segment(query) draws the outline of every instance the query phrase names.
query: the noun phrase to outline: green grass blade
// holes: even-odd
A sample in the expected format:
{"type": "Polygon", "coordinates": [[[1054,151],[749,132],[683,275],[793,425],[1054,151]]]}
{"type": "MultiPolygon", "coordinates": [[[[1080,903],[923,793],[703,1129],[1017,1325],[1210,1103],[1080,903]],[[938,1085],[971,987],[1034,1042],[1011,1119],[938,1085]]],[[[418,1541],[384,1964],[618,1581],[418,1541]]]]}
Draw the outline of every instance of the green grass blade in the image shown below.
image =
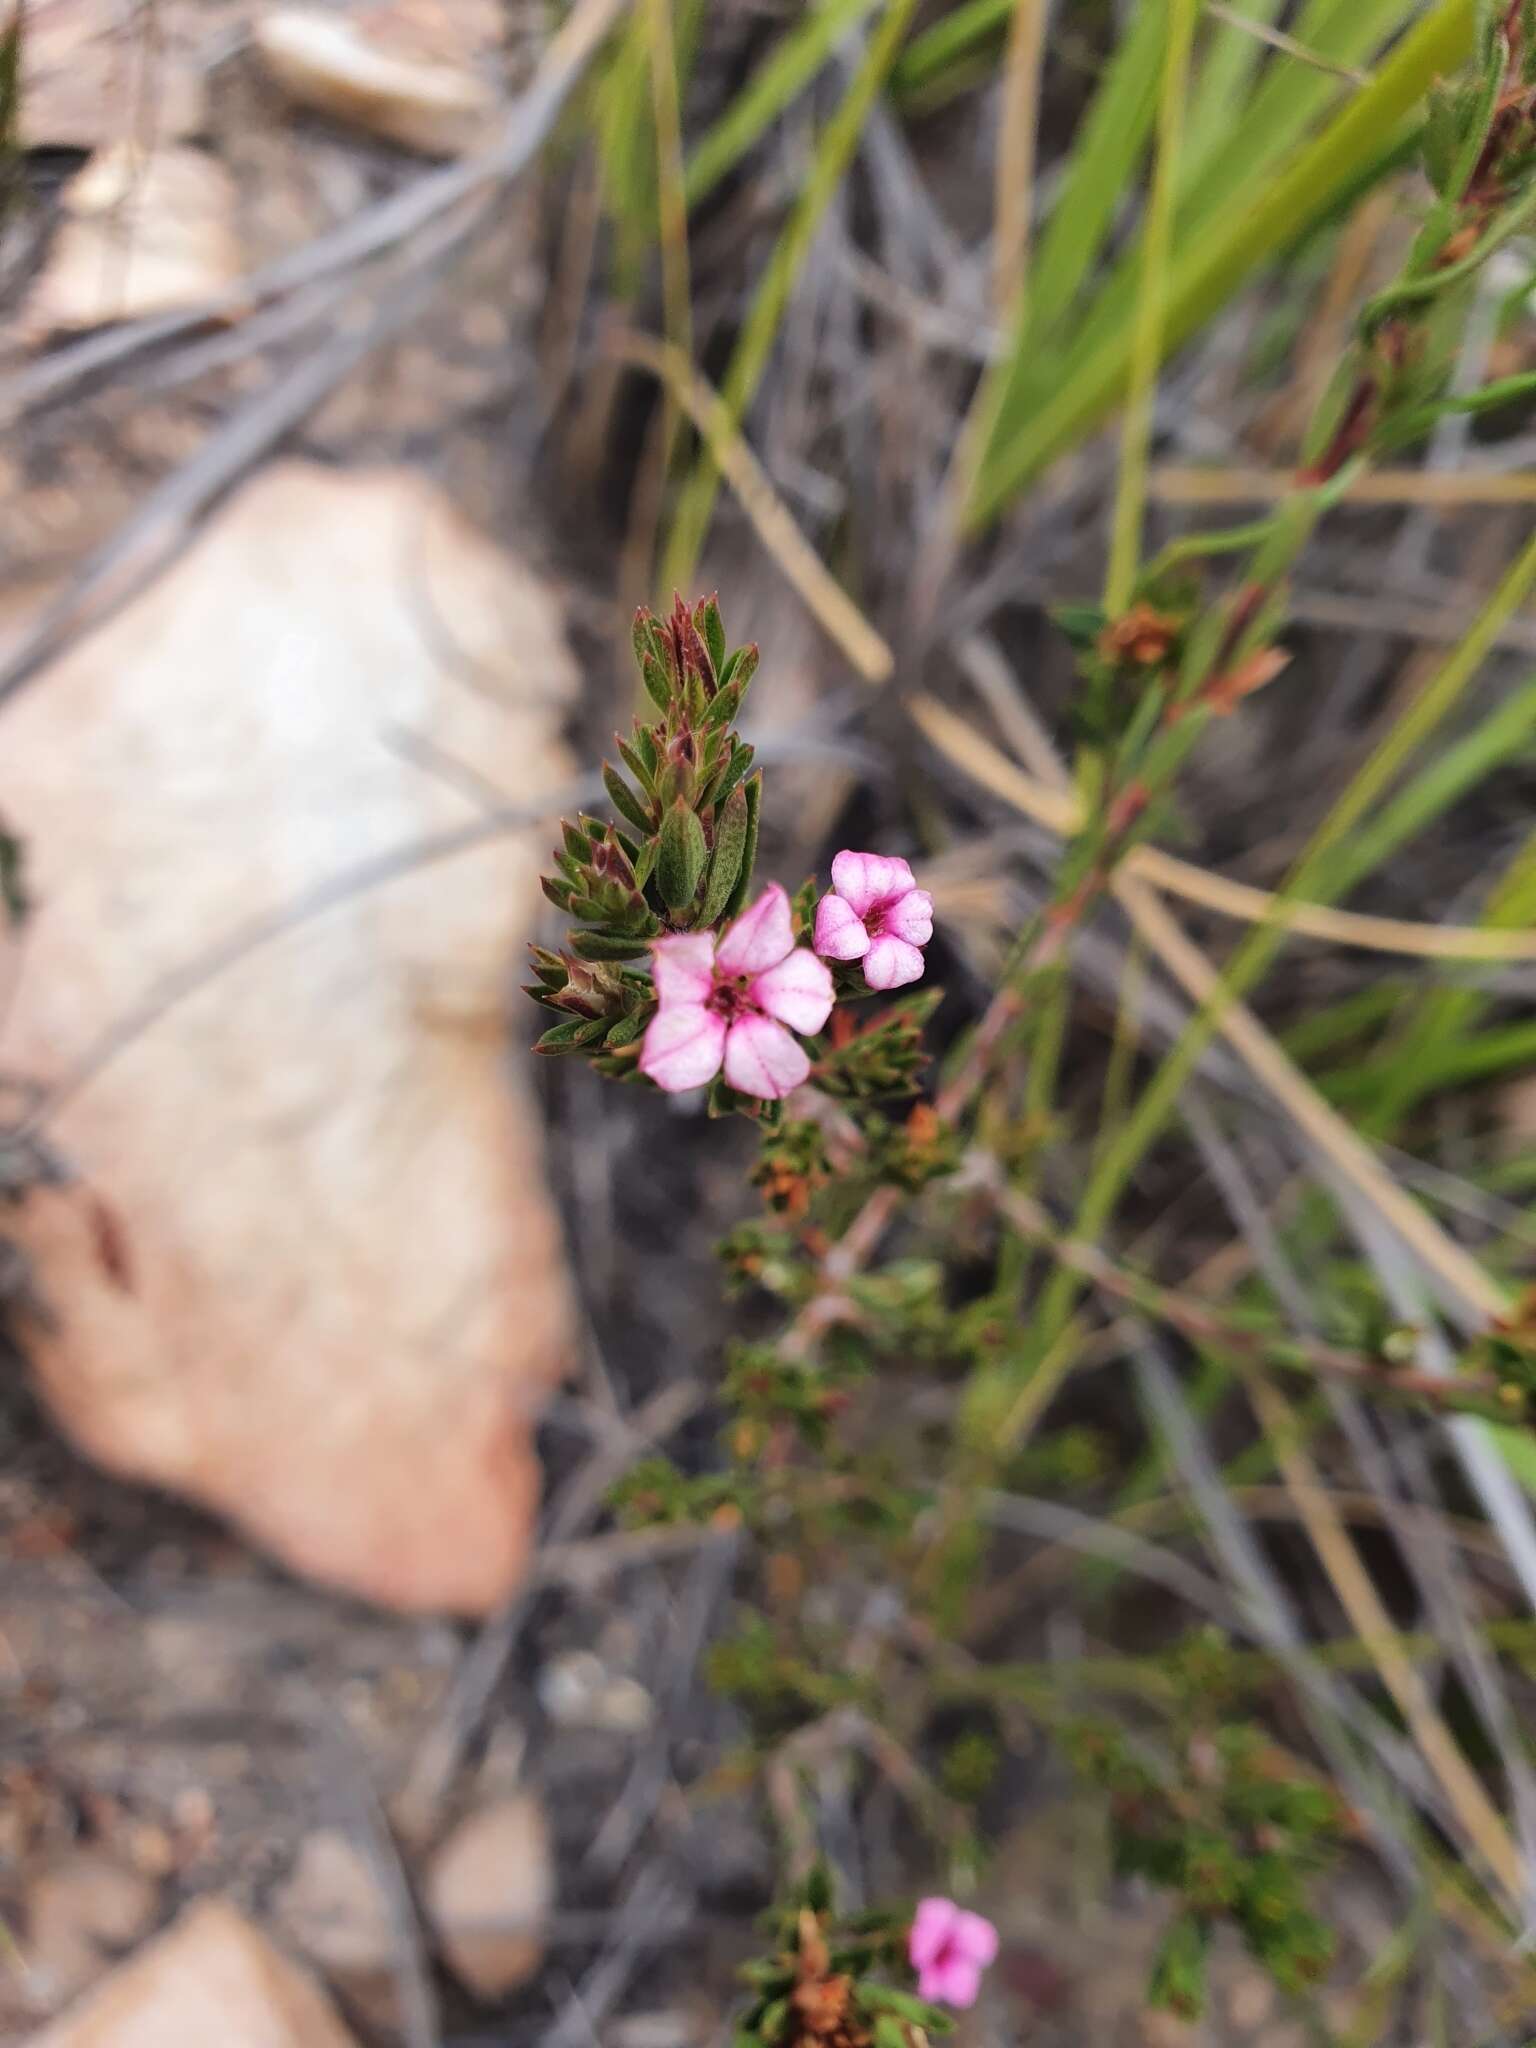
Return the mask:
{"type": "MultiPolygon", "coordinates": [[[[1343,89],[1341,80],[1285,57],[1272,62],[1248,106],[1223,105],[1220,123],[1197,158],[1185,158],[1181,168],[1178,234],[1185,245],[1204,233],[1208,222],[1225,207],[1231,217],[1263,190],[1269,173],[1343,89]]],[[[1138,259],[1133,249],[1075,324],[1063,333],[1063,318],[1073,307],[1042,292],[1033,303],[1030,327],[1017,344],[1013,369],[993,380],[1022,418],[1048,405],[1074,366],[1097,343],[1111,346],[1132,319],[1138,259]]],[[[1412,12],[1412,0],[1314,0],[1301,17],[1310,45],[1321,57],[1349,63],[1375,50],[1412,12]]],[[[1108,177],[1118,177],[1101,228],[1106,230],[1135,173],[1150,115],[1140,115],[1122,92],[1105,116],[1108,177]]],[[[1104,240],[1076,218],[1067,192],[1062,217],[1045,236],[1059,226],[1070,250],[1082,249],[1082,267],[1071,288],[1075,294],[1104,240]]],[[[1161,34],[1166,7],[1143,9],[1106,78],[1106,97],[1121,59],[1131,55],[1140,35],[1161,34]]],[[[1082,149],[1096,150],[1096,106],[1084,128],[1082,149]]],[[[1151,77],[1144,66],[1157,60],[1137,52],[1130,79],[1151,77]]]]}
{"type": "MultiPolygon", "coordinates": [[[[1192,164],[1188,198],[1193,219],[1209,217],[1238,192],[1257,190],[1262,180],[1351,89],[1347,80],[1290,56],[1277,55],[1267,65],[1251,98],[1237,119],[1228,106],[1222,142],[1192,164]]],[[[1313,0],[1294,24],[1296,39],[1323,59],[1352,67],[1374,57],[1378,50],[1421,10],[1410,0],[1313,0]]]]}
{"type": "Polygon", "coordinates": [[[1516,689],[1470,731],[1444,748],[1353,837],[1337,858],[1342,890],[1346,892],[1380,868],[1403,845],[1422,832],[1491,773],[1536,744],[1536,676],[1516,689]]]}
{"type": "Polygon", "coordinates": [[[1153,405],[1167,301],[1175,198],[1179,174],[1181,134],[1185,118],[1190,58],[1199,0],[1170,0],[1157,117],[1157,156],[1141,247],[1141,275],[1131,340],[1129,401],[1125,415],[1105,589],[1105,609],[1112,618],[1130,603],[1141,554],[1142,528],[1153,421],[1153,405]]]}
{"type": "MultiPolygon", "coordinates": [[[[1455,68],[1470,48],[1475,0],[1441,0],[1398,42],[1369,85],[1360,90],[1312,142],[1258,192],[1246,187],[1230,196],[1185,244],[1174,266],[1164,337],[1165,355],[1196,330],[1262,263],[1288,245],[1395,142],[1434,78],[1455,68]]],[[[985,446],[965,511],[973,530],[996,516],[1010,498],[1058,456],[1096,428],[1124,394],[1129,373],[1131,339],[1123,321],[1102,322],[1095,343],[1075,351],[1044,405],[1035,405],[1027,334],[1000,375],[985,446]]]]}
{"type": "MultiPolygon", "coordinates": [[[[1512,1061],[1517,1040],[1497,1030],[1473,1035],[1491,1000],[1479,987],[1464,983],[1433,988],[1418,1004],[1393,1039],[1379,1050],[1369,1071],[1375,1086],[1369,1107],[1358,1118],[1371,1135],[1384,1136],[1394,1131],[1428,1093],[1494,1074],[1512,1061]]],[[[1482,922],[1495,928],[1524,929],[1536,922],[1536,834],[1526,840],[1490,896],[1482,922]]]]}
{"type": "Polygon", "coordinates": [[[685,191],[690,209],[697,205],[749,151],[768,128],[814,79],[844,36],[879,0],[825,0],[811,10],[781,39],[726,110],[698,141],[689,157],[685,177],[685,191]]]}
{"type": "MultiPolygon", "coordinates": [[[[1191,104],[1184,145],[1186,179],[1192,180],[1230,130],[1235,111],[1247,101],[1255,73],[1265,55],[1265,46],[1259,37],[1227,22],[1213,21],[1191,104]]],[[[1264,26],[1271,26],[1283,0],[1241,0],[1240,10],[1247,19],[1264,26]]]]}
{"type": "Polygon", "coordinates": [[[1042,334],[1065,319],[1103,249],[1110,227],[1145,153],[1154,121],[1168,16],[1165,4],[1137,8],[1128,31],[1106,68],[1074,144],[1050,219],[1040,236],[1032,272],[1031,303],[1036,310],[1025,331],[1032,347],[1038,347],[1042,334]]]}
{"type": "MultiPolygon", "coordinates": [[[[802,193],[773,250],[736,345],[720,393],[725,416],[732,426],[739,424],[761,383],[786,306],[826,210],[845,174],[871,110],[886,81],[913,14],[917,0],[886,0],[884,15],[839,106],[819,140],[802,193]]],[[[683,588],[691,581],[718,492],[719,472],[712,454],[704,450],[684,486],[670,532],[661,581],[661,589],[683,588]]]]}
{"type": "Polygon", "coordinates": [[[914,39],[892,70],[891,91],[900,98],[927,95],[946,74],[976,57],[993,38],[1001,38],[1013,6],[1013,0],[966,0],[914,39]]]}

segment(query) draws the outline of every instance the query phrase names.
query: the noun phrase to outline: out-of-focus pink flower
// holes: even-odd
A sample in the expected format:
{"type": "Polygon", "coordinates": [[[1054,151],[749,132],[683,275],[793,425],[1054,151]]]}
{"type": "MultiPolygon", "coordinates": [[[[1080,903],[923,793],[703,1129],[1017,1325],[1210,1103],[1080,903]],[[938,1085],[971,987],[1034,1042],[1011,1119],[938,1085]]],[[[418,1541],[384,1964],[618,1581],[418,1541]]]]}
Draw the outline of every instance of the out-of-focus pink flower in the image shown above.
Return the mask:
{"type": "Polygon", "coordinates": [[[862,960],[867,987],[878,990],[890,990],[920,979],[925,968],[921,949],[933,935],[931,894],[916,887],[910,866],[903,858],[843,850],[832,860],[832,890],[817,906],[813,940],[818,954],[842,961],[862,960]]]}
{"type": "Polygon", "coordinates": [[[809,1058],[791,1033],[815,1034],[825,1023],[835,997],[830,971],[810,950],[795,947],[789,900],[781,887],[774,883],[718,939],[708,933],[675,935],[655,941],[651,949],[658,1009],[645,1034],[639,1062],[641,1071],[667,1092],[681,1092],[708,1083],[723,1067],[726,1081],[739,1092],[772,1101],[784,1097],[808,1077],[809,1058]]]}
{"type": "Polygon", "coordinates": [[[982,1974],[996,1957],[999,1942],[995,1926],[983,1916],[964,1909],[945,1897],[929,1897],[919,1901],[909,1934],[908,1957],[918,1976],[918,1992],[926,2000],[958,2008],[970,2008],[978,1996],[982,1974]]]}

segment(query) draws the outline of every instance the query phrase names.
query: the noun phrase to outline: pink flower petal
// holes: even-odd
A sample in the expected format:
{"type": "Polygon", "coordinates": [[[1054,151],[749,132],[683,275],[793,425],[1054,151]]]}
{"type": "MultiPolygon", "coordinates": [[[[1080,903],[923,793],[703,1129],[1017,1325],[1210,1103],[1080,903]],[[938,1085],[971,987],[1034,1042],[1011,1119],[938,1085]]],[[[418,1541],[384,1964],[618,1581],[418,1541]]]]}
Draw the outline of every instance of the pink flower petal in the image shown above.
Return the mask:
{"type": "Polygon", "coordinates": [[[861,918],[877,904],[908,892],[915,886],[911,868],[904,859],[845,850],[834,856],[831,867],[833,887],[861,918]]]}
{"type": "Polygon", "coordinates": [[[952,1951],[966,1958],[980,1969],[990,1966],[998,1954],[999,1939],[996,1927],[982,1915],[966,1910],[957,1912],[951,1943],[952,1951]]]}
{"type": "Polygon", "coordinates": [[[977,1964],[964,1957],[953,1955],[932,1967],[924,1975],[933,1981],[934,1988],[922,1994],[937,2002],[959,2009],[967,2009],[975,2004],[980,1988],[982,1972],[977,1964]]]}
{"type": "Polygon", "coordinates": [[[817,906],[814,928],[815,951],[825,957],[843,960],[859,959],[867,953],[870,941],[863,920],[841,896],[831,892],[822,898],[817,906]]]}
{"type": "Polygon", "coordinates": [[[645,1032],[639,1063],[641,1071],[666,1092],[680,1092],[706,1084],[719,1071],[726,1040],[725,1021],[701,1005],[685,1003],[658,1010],[645,1032]]]}
{"type": "Polygon", "coordinates": [[[917,947],[899,938],[882,934],[873,940],[863,963],[866,985],[873,990],[890,990],[921,979],[924,971],[924,956],[917,947]]]}
{"type": "Polygon", "coordinates": [[[754,978],[749,987],[750,999],[766,1014],[795,1031],[809,1035],[822,1030],[835,1000],[831,974],[825,963],[805,948],[797,948],[778,964],[754,978]]]}
{"type": "Polygon", "coordinates": [[[919,1972],[938,1959],[946,1949],[959,1910],[949,1899],[941,1897],[925,1897],[916,1906],[909,1934],[908,1947],[909,1961],[919,1972]]]}
{"type": "Polygon", "coordinates": [[[678,1005],[699,1005],[706,1001],[713,988],[714,940],[709,933],[671,935],[652,944],[652,972],[658,1002],[663,1008],[678,1005]]]}
{"type": "Polygon", "coordinates": [[[809,1058],[784,1026],[765,1016],[746,1016],[733,1023],[726,1034],[724,1057],[725,1079],[739,1092],[769,1100],[780,1099],[802,1083],[810,1072],[809,1058]]]}
{"type": "Polygon", "coordinates": [[[883,908],[881,915],[881,930],[914,946],[922,946],[931,939],[933,929],[932,898],[928,891],[914,888],[883,908]]]}
{"type": "Polygon", "coordinates": [[[794,942],[789,899],[781,886],[772,883],[739,917],[717,944],[715,955],[717,970],[727,976],[753,975],[779,963],[791,950],[794,942]]]}

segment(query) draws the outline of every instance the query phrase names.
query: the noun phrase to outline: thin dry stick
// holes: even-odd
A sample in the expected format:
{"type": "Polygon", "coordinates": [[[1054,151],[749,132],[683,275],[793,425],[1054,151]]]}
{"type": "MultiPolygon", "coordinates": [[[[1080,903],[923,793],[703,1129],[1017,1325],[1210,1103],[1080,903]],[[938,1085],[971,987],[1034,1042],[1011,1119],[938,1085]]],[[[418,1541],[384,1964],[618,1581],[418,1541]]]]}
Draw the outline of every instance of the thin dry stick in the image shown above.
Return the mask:
{"type": "MultiPolygon", "coordinates": [[[[1485,1523],[1351,1489],[1332,1488],[1328,1496],[1344,1522],[1373,1529],[1432,1518],[1438,1528],[1449,1533],[1458,1545],[1489,1565],[1507,1567],[1507,1554],[1485,1523]]],[[[1197,1511],[1185,1493],[1162,1493],[1117,1511],[1110,1518],[1113,1525],[1152,1535],[1173,1534],[1190,1525],[1197,1511]]],[[[1298,1521],[1301,1514],[1294,1496],[1285,1485],[1257,1484],[1227,1488],[1232,1507],[1252,1521],[1298,1521]]],[[[1077,1559],[1070,1545],[1052,1545],[1032,1555],[1012,1581],[1017,1589],[1034,1588],[1070,1572],[1077,1559]]],[[[1415,1656],[1424,1651],[1424,1644],[1412,1645],[1415,1656]]]]}
{"type": "Polygon", "coordinates": [[[1015,0],[1002,80],[1002,111],[996,164],[992,295],[994,314],[1000,323],[1022,319],[1027,278],[1029,242],[1033,206],[1040,86],[1049,0],[1015,0]]]}
{"type": "Polygon", "coordinates": [[[707,446],[722,476],[737,496],[761,541],[813,614],[865,681],[882,684],[895,670],[891,650],[827,570],[800,531],[715,390],[676,349],[638,332],[623,329],[606,337],[605,347],[616,359],[646,370],[663,382],[686,411],[707,446]]]}
{"type": "Polygon", "coordinates": [[[1205,0],[1205,10],[1209,15],[1314,68],[1338,77],[1358,87],[1370,83],[1370,74],[1357,68],[1337,62],[1315,51],[1304,43],[1264,22],[1252,18],[1216,0],[1205,0]]]}
{"type": "Polygon", "coordinates": [[[1469,1841],[1517,1910],[1524,1899],[1525,1881],[1522,1860],[1486,1791],[1434,1707],[1421,1676],[1399,1639],[1338,1511],[1303,1444],[1293,1409],[1261,1372],[1244,1370],[1245,1384],[1317,1554],[1356,1633],[1368,1644],[1378,1672],[1460,1819],[1469,1841]]]}

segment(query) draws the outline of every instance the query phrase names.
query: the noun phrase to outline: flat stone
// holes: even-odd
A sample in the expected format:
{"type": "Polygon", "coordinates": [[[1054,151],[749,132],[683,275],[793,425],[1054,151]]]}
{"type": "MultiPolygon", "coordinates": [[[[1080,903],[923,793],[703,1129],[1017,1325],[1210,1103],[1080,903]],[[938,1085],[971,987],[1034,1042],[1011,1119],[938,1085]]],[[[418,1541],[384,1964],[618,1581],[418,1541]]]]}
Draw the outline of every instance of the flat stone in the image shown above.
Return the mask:
{"type": "Polygon", "coordinates": [[[488,81],[467,63],[450,62],[421,53],[392,10],[380,10],[371,18],[355,20],[309,8],[281,7],[269,10],[253,24],[254,47],[272,78],[296,104],[350,127],[362,129],[414,152],[433,157],[450,157],[471,151],[485,142],[500,98],[488,81]]]}
{"type": "Polygon", "coordinates": [[[471,1992],[489,2001],[530,1979],[543,1959],[543,1926],[554,1900],[554,1873],[548,1827],[541,1807],[531,1794],[522,1793],[482,1806],[463,1818],[437,1850],[428,1867],[423,1888],[426,1907],[450,1967],[471,1992]]]}
{"type": "Polygon", "coordinates": [[[49,1127],[81,1184],[34,1195],[7,1225],[31,1254],[56,1326],[27,1333],[39,1388],[75,1442],[113,1471],[176,1489],[217,1510],[295,1569],[395,1607],[480,1613],[504,1601],[524,1569],[539,1487],[530,1433],[543,1396],[572,1353],[571,1310],[560,1236],[542,1171],[537,1122],[507,1054],[535,1025],[513,983],[550,831],[488,833],[452,857],[418,865],[404,850],[476,824],[478,784],[534,804],[571,772],[558,727],[575,679],[556,598],[528,566],[466,525],[431,482],[410,471],[337,472],[286,462],[244,488],[169,572],[5,707],[6,818],[24,839],[37,906],[0,1048],[0,1066],[46,1084],[70,1073],[138,1013],[154,1021],[127,1035],[49,1127]],[[399,854],[402,871],[386,886],[335,886],[399,854]],[[155,995],[201,963],[207,977],[159,1011],[155,995]],[[242,933],[262,942],[215,965],[242,933]],[[323,905],[273,937],[295,906],[323,905]]]}
{"type": "Polygon", "coordinates": [[[149,1944],[62,2017],[34,2037],[28,2048],[214,2048],[358,2048],[314,1982],[284,1958],[250,1922],[223,1900],[207,1900],[190,1906],[167,1932],[149,1944]]]}

